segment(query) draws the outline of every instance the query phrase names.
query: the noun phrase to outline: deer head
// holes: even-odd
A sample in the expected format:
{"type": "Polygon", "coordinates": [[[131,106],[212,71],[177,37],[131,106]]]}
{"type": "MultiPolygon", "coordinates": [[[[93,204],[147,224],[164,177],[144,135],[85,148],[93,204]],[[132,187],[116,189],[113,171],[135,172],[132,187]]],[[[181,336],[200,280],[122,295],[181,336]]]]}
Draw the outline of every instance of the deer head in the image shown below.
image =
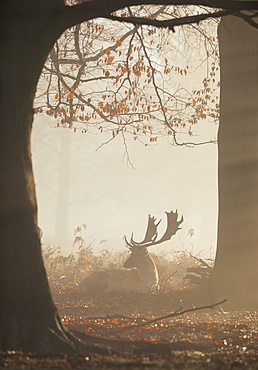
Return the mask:
{"type": "Polygon", "coordinates": [[[143,247],[139,248],[140,247],[132,247],[130,246],[131,255],[129,257],[125,262],[124,265],[125,268],[131,268],[133,267],[140,268],[146,264],[146,260],[150,259],[147,248],[143,247]]]}

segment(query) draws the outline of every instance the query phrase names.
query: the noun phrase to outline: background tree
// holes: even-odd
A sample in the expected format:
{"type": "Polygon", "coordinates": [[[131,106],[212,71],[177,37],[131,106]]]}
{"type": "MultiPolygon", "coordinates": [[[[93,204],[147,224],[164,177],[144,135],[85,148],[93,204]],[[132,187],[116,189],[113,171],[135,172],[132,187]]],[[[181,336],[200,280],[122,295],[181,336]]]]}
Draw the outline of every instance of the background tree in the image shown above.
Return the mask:
{"type": "MultiPolygon", "coordinates": [[[[37,83],[45,61],[55,42],[66,29],[84,21],[99,17],[140,24],[149,24],[172,28],[179,24],[196,22],[209,17],[232,13],[237,15],[241,9],[258,9],[257,2],[225,1],[212,1],[211,7],[223,7],[223,11],[203,15],[197,14],[181,19],[171,19],[163,21],[137,17],[120,17],[112,13],[126,6],[139,5],[142,1],[128,0],[103,2],[98,0],[72,5],[66,5],[60,0],[29,0],[23,1],[11,0],[1,4],[1,38],[1,87],[2,91],[0,137],[0,167],[1,171],[0,192],[2,197],[0,205],[1,228],[0,271],[0,293],[1,297],[0,314],[0,350],[21,349],[28,351],[48,352],[73,349],[77,340],[63,327],[52,300],[41,254],[40,242],[37,227],[37,207],[30,149],[30,140],[33,117],[33,98],[35,94],[37,83]],[[16,65],[17,55],[20,59],[16,65]]],[[[165,0],[163,4],[172,4],[172,1],[165,0]]],[[[207,1],[197,3],[207,5],[207,1]]],[[[158,0],[150,2],[159,4],[158,0]]]]}

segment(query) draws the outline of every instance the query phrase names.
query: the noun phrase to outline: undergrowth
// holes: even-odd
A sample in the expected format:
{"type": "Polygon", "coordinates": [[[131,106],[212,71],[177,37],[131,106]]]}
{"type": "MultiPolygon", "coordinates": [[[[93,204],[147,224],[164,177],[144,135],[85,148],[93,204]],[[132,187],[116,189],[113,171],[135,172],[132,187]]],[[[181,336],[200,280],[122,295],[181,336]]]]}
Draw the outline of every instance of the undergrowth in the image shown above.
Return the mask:
{"type": "MultiPolygon", "coordinates": [[[[121,268],[126,260],[129,256],[130,252],[127,247],[123,252],[118,252],[104,247],[100,252],[96,253],[91,244],[86,247],[85,241],[82,237],[82,228],[78,227],[75,231],[75,239],[73,244],[77,251],[72,253],[67,256],[62,255],[61,248],[48,245],[43,245],[43,256],[45,265],[50,283],[62,285],[73,284],[75,285],[81,281],[87,276],[93,272],[104,269],[115,268],[121,268]]],[[[157,267],[159,276],[160,290],[167,291],[174,289],[185,289],[191,285],[190,280],[185,278],[189,269],[200,267],[200,259],[193,257],[186,251],[178,251],[172,250],[159,253],[159,254],[150,253],[157,267]]]]}

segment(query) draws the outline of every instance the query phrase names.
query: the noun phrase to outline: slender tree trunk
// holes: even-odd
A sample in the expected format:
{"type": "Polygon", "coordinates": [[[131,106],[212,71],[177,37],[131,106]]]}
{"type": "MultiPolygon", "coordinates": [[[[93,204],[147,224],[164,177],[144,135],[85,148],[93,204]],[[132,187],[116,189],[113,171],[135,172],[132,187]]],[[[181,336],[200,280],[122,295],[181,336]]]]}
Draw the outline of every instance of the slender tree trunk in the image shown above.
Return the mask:
{"type": "Polygon", "coordinates": [[[219,35],[221,66],[221,118],[219,130],[218,144],[219,164],[218,162],[219,196],[218,244],[213,279],[213,293],[216,298],[228,298],[229,306],[235,308],[258,308],[258,30],[252,27],[240,19],[231,16],[223,18],[219,27],[219,35]]]}
{"type": "Polygon", "coordinates": [[[44,38],[45,44],[41,42],[39,29],[41,30],[39,22],[32,17],[32,21],[28,23],[26,8],[24,13],[21,3],[21,9],[7,9],[7,20],[2,28],[1,51],[1,112],[0,135],[0,192],[1,196],[0,209],[0,295],[1,299],[0,310],[0,350],[22,350],[48,353],[54,351],[73,349],[73,337],[61,324],[57,311],[52,299],[45,270],[42,259],[40,242],[37,229],[37,207],[30,149],[30,141],[33,116],[33,99],[38,79],[46,57],[55,40],[44,38]]]}
{"type": "Polygon", "coordinates": [[[56,215],[55,226],[55,236],[56,241],[60,242],[61,247],[66,248],[68,247],[68,226],[69,204],[70,175],[71,169],[70,170],[71,154],[71,142],[70,131],[65,133],[61,133],[60,138],[60,147],[58,159],[59,163],[59,173],[57,195],[56,215]]]}

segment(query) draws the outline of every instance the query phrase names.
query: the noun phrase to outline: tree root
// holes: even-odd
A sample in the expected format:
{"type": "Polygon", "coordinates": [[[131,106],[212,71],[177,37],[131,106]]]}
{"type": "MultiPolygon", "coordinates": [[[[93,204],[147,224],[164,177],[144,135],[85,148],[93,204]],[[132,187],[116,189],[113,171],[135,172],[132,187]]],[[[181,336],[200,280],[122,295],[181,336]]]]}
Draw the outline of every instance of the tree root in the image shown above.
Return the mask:
{"type": "Polygon", "coordinates": [[[109,347],[114,351],[122,353],[126,351],[127,353],[130,352],[134,354],[153,353],[161,353],[165,354],[174,351],[192,350],[197,351],[207,351],[208,347],[207,345],[203,345],[192,343],[180,341],[169,343],[163,343],[155,342],[151,343],[145,340],[137,340],[115,339],[111,339],[103,337],[93,335],[82,332],[76,330],[72,330],[72,332],[82,339],[89,342],[98,343],[104,344],[109,347]]]}
{"type": "Polygon", "coordinates": [[[13,316],[8,319],[1,327],[0,336],[0,351],[19,351],[36,353],[41,355],[45,355],[63,353],[77,353],[83,351],[104,354],[111,354],[110,350],[106,347],[103,347],[86,344],[77,337],[67,328],[63,325],[57,313],[56,312],[50,322],[45,323],[39,322],[40,321],[32,318],[28,326],[28,320],[23,320],[22,322],[13,316]]]}

